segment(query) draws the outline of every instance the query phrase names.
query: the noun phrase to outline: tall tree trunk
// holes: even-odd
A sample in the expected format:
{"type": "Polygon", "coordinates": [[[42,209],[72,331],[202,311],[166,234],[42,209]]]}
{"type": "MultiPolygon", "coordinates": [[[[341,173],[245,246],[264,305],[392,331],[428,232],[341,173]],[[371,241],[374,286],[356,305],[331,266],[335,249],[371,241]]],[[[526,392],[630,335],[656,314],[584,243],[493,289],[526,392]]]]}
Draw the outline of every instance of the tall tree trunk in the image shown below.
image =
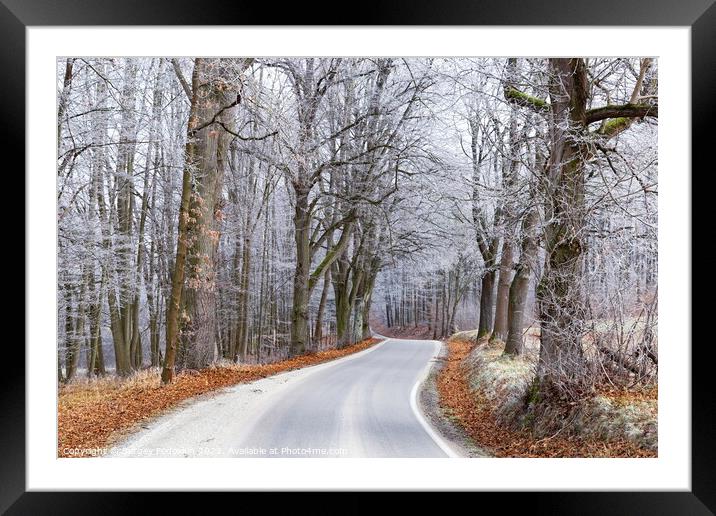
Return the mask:
{"type": "MultiPolygon", "coordinates": [[[[504,342],[508,334],[508,316],[509,292],[512,281],[514,269],[515,238],[517,219],[514,202],[520,158],[520,144],[518,130],[517,107],[512,104],[510,114],[507,155],[502,158],[506,161],[505,171],[503,179],[503,204],[503,229],[502,248],[496,297],[495,322],[491,340],[497,342],[504,342]]],[[[508,81],[512,82],[517,74],[517,62],[516,58],[509,58],[507,67],[508,81]]]]}
{"type": "Polygon", "coordinates": [[[536,268],[539,249],[537,234],[537,226],[539,222],[539,213],[536,206],[529,210],[523,221],[522,234],[522,249],[519,263],[516,268],[515,276],[510,287],[509,296],[508,327],[508,334],[504,351],[505,355],[520,356],[524,351],[524,339],[523,334],[525,323],[525,309],[527,302],[531,275],[536,268]]]}
{"type": "Polygon", "coordinates": [[[138,307],[134,302],[138,292],[136,270],[133,266],[132,253],[134,206],[134,162],[136,145],[135,143],[137,128],[135,113],[135,102],[136,98],[135,85],[137,66],[132,60],[128,60],[125,72],[124,83],[121,95],[121,105],[122,113],[115,179],[117,188],[117,226],[119,241],[115,251],[117,258],[117,273],[119,281],[119,307],[124,341],[120,347],[123,362],[129,363],[130,368],[135,368],[135,356],[133,352],[139,338],[138,323],[138,307]]]}
{"type": "Polygon", "coordinates": [[[550,95],[551,99],[550,154],[548,166],[549,200],[547,207],[545,235],[546,262],[543,276],[537,291],[537,296],[541,325],[541,342],[538,372],[543,391],[577,382],[583,377],[585,364],[582,346],[583,327],[586,313],[582,290],[582,266],[585,210],[584,201],[584,163],[586,152],[583,141],[585,127],[588,86],[586,67],[582,58],[570,59],[550,59],[550,95]]]}
{"type": "MultiPolygon", "coordinates": [[[[472,191],[472,217],[475,228],[477,245],[483,259],[484,271],[481,280],[481,290],[479,314],[478,339],[490,336],[493,330],[494,321],[495,287],[497,268],[496,260],[500,243],[499,235],[494,235],[490,238],[488,226],[479,195],[479,185],[481,181],[481,165],[484,159],[484,142],[479,146],[479,128],[477,120],[469,120],[471,135],[472,173],[473,186],[472,191]]],[[[501,214],[499,207],[495,211],[493,226],[496,227],[500,224],[501,214]]],[[[485,139],[484,133],[481,138],[485,139]]]]}
{"type": "Polygon", "coordinates": [[[481,280],[480,313],[478,331],[478,338],[489,337],[492,332],[494,324],[495,279],[496,272],[491,265],[489,270],[485,272],[481,280]]]}
{"type": "Polygon", "coordinates": [[[295,205],[294,226],[296,250],[296,267],[294,275],[291,323],[289,356],[295,356],[305,353],[308,348],[309,329],[308,322],[308,312],[310,297],[309,284],[311,260],[310,249],[310,234],[311,216],[308,204],[308,197],[309,191],[301,185],[295,185],[295,205]]]}
{"type": "Polygon", "coordinates": [[[241,322],[239,306],[240,305],[241,265],[241,261],[243,254],[242,244],[243,240],[239,235],[237,235],[234,248],[234,253],[231,267],[233,272],[232,284],[236,289],[234,306],[236,318],[232,327],[229,333],[229,339],[226,359],[236,362],[239,358],[240,342],[239,335],[241,322]]]}
{"type": "Polygon", "coordinates": [[[64,327],[65,333],[65,348],[64,352],[65,358],[65,373],[64,377],[66,381],[70,379],[69,371],[70,365],[71,351],[73,344],[75,330],[74,327],[72,305],[72,285],[68,282],[63,286],[65,309],[65,323],[64,327]]]}
{"type": "Polygon", "coordinates": [[[377,269],[374,264],[371,264],[371,271],[368,275],[367,279],[364,281],[365,287],[363,293],[363,305],[362,318],[361,339],[364,340],[372,337],[372,333],[370,325],[370,314],[372,303],[372,298],[375,282],[377,275],[377,269]]]}
{"type": "Polygon", "coordinates": [[[323,286],[320,300],[314,328],[314,339],[316,343],[316,346],[320,347],[321,342],[323,338],[323,319],[327,302],[329,290],[331,285],[331,269],[327,267],[323,280],[323,286]]]}
{"type": "Polygon", "coordinates": [[[106,373],[105,369],[101,330],[101,320],[103,295],[106,283],[106,275],[102,272],[101,277],[100,286],[96,294],[96,298],[93,305],[90,310],[90,330],[91,334],[90,345],[90,350],[88,364],[88,376],[101,376],[106,373]]]}
{"type": "Polygon", "coordinates": [[[499,276],[496,293],[496,302],[494,326],[490,341],[494,342],[504,342],[507,337],[508,329],[508,315],[509,291],[514,270],[513,265],[514,254],[511,234],[507,234],[507,229],[503,244],[499,269],[499,276]]]}
{"type": "MultiPolygon", "coordinates": [[[[185,267],[188,247],[187,222],[189,215],[189,200],[191,193],[191,185],[190,158],[195,159],[196,149],[193,141],[188,141],[186,146],[187,162],[184,169],[182,193],[180,203],[176,258],[172,275],[171,290],[167,309],[165,358],[161,378],[162,383],[166,384],[171,382],[174,378],[178,339],[179,335],[181,298],[185,274],[185,267]]],[[[190,118],[190,126],[193,119],[196,125],[196,119],[190,118]]]]}
{"type": "Polygon", "coordinates": [[[74,333],[70,341],[66,363],[66,380],[71,380],[76,374],[79,362],[81,351],[81,345],[85,338],[85,326],[87,307],[88,303],[86,298],[92,279],[88,264],[83,266],[82,282],[78,298],[78,305],[76,319],[74,327],[74,333]]]}
{"type": "MultiPolygon", "coordinates": [[[[111,263],[102,265],[103,273],[108,279],[108,288],[107,297],[110,319],[110,326],[113,339],[116,369],[118,375],[128,375],[131,371],[131,365],[129,361],[129,355],[127,347],[121,313],[115,285],[110,281],[113,268],[111,263]]],[[[97,199],[99,210],[100,222],[102,229],[102,234],[103,246],[106,251],[112,252],[112,240],[109,231],[109,227],[108,216],[103,193],[104,188],[101,176],[102,171],[98,170],[95,174],[97,182],[97,199]]]]}
{"type": "Polygon", "coordinates": [[[241,83],[237,78],[250,64],[252,60],[214,59],[197,58],[193,64],[191,105],[187,134],[186,153],[180,209],[176,260],[173,274],[171,296],[167,314],[167,347],[161,382],[167,383],[172,380],[176,361],[181,367],[198,368],[208,365],[215,357],[216,350],[215,335],[215,281],[214,258],[218,241],[218,232],[215,227],[224,166],[233,127],[233,109],[240,101],[241,83]],[[180,311],[183,306],[184,312],[180,332],[180,311]],[[189,280],[185,286],[185,276],[189,280]]]}
{"type": "Polygon", "coordinates": [[[110,315],[110,325],[113,338],[116,368],[117,374],[124,376],[131,372],[131,365],[129,361],[129,356],[126,352],[125,344],[124,329],[117,299],[116,292],[110,287],[108,294],[108,303],[110,315]]]}
{"type": "Polygon", "coordinates": [[[97,99],[100,99],[94,118],[94,127],[99,145],[92,150],[93,155],[92,164],[92,194],[96,199],[98,211],[97,221],[100,228],[101,240],[101,245],[105,253],[105,257],[101,265],[102,273],[106,277],[107,291],[107,300],[110,318],[110,326],[113,342],[117,375],[125,376],[131,372],[128,350],[116,287],[122,283],[119,277],[115,260],[117,256],[113,242],[112,227],[105,197],[105,185],[104,176],[107,171],[106,147],[100,144],[105,143],[107,136],[107,118],[102,112],[107,94],[107,84],[105,80],[98,80],[96,88],[97,99]]]}
{"type": "MultiPolygon", "coordinates": [[[[138,241],[134,274],[132,282],[133,286],[133,296],[130,308],[131,325],[130,356],[131,364],[134,369],[141,369],[143,360],[143,353],[140,330],[139,332],[141,299],[140,293],[141,280],[144,267],[145,248],[144,243],[145,229],[150,199],[150,172],[153,163],[156,164],[156,158],[154,150],[156,137],[158,129],[161,99],[161,93],[159,86],[164,60],[157,60],[158,68],[152,104],[151,126],[149,136],[150,142],[147,149],[144,171],[144,176],[138,233],[138,241]]],[[[157,171],[154,166],[151,182],[153,190],[156,181],[157,171]]],[[[149,289],[148,283],[145,289],[149,289]]]]}
{"type": "Polygon", "coordinates": [[[389,292],[386,292],[385,297],[386,320],[386,324],[389,329],[393,326],[392,317],[392,301],[389,292]]]}
{"type": "Polygon", "coordinates": [[[348,228],[344,228],[340,241],[333,249],[342,249],[333,264],[333,283],[336,308],[336,323],[337,347],[342,348],[351,344],[356,337],[357,330],[356,325],[356,300],[362,297],[364,288],[366,260],[363,255],[364,251],[363,238],[360,228],[353,232],[351,236],[353,240],[353,252],[350,260],[344,247],[341,243],[346,239],[348,228]]]}
{"type": "MultiPolygon", "coordinates": [[[[144,254],[144,246],[143,242],[148,205],[148,177],[145,176],[144,189],[140,217],[136,263],[135,277],[133,281],[134,285],[134,289],[133,298],[130,307],[131,324],[130,355],[130,361],[133,369],[139,369],[142,367],[143,355],[141,336],[139,329],[140,321],[139,319],[141,302],[140,295],[140,279],[142,274],[144,254]]],[[[148,166],[145,173],[148,176],[148,166]]]]}
{"type": "Polygon", "coordinates": [[[336,325],[337,347],[342,348],[350,344],[351,338],[351,326],[350,326],[353,303],[355,296],[352,285],[354,280],[349,283],[346,276],[346,281],[333,281],[334,291],[334,295],[336,302],[336,325]]]}
{"type": "Polygon", "coordinates": [[[145,278],[147,301],[147,306],[149,314],[150,363],[151,367],[159,367],[161,363],[160,334],[160,305],[162,297],[160,288],[155,284],[156,272],[156,262],[154,258],[155,250],[155,240],[153,239],[150,246],[149,253],[149,258],[145,267],[145,278]]]}
{"type": "MultiPolygon", "coordinates": [[[[241,361],[245,362],[247,358],[249,317],[248,314],[251,261],[251,255],[252,241],[250,236],[246,236],[244,241],[240,279],[238,310],[239,324],[237,340],[240,351],[241,361]]],[[[250,230],[247,226],[246,231],[250,230]]]]}

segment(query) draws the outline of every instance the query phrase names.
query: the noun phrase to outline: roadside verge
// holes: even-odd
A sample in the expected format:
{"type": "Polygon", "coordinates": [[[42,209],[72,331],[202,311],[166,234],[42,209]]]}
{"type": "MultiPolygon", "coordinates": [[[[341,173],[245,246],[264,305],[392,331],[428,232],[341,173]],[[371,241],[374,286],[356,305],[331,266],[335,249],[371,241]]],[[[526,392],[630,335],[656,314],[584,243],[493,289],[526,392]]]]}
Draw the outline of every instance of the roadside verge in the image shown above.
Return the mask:
{"type": "Polygon", "coordinates": [[[475,445],[473,441],[452,412],[448,407],[441,405],[440,395],[438,391],[438,379],[442,374],[449,360],[447,344],[439,341],[440,347],[439,352],[429,364],[426,376],[416,384],[417,392],[413,398],[417,403],[419,415],[424,416],[423,426],[429,426],[428,432],[431,436],[450,457],[465,457],[474,458],[492,456],[483,449],[475,445]],[[450,451],[445,450],[446,444],[450,451]]]}
{"type": "Polygon", "coordinates": [[[472,335],[465,333],[455,335],[447,341],[447,358],[437,377],[437,389],[441,410],[467,433],[471,441],[496,457],[656,457],[656,450],[636,442],[624,433],[622,427],[637,426],[621,420],[626,418],[621,413],[632,414],[636,406],[632,400],[626,400],[626,410],[611,406],[598,414],[592,410],[584,410],[589,405],[572,407],[565,415],[555,409],[535,415],[527,410],[534,367],[528,358],[516,359],[502,356],[502,347],[482,340],[476,344],[472,335]],[[558,426],[557,431],[543,432],[536,430],[546,425],[546,420],[558,426]],[[616,431],[604,432],[602,427],[616,431]]]}

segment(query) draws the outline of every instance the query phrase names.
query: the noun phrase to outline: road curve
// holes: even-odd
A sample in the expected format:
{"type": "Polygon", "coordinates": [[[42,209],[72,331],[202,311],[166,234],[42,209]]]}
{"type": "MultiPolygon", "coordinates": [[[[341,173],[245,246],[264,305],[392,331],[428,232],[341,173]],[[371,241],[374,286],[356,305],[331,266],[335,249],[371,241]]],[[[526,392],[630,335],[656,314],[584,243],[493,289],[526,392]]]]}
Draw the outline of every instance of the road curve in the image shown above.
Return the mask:
{"type": "Polygon", "coordinates": [[[429,365],[440,349],[436,341],[389,339],[371,349],[330,363],[287,373],[248,384],[239,385],[222,394],[196,402],[157,420],[110,451],[109,456],[178,457],[445,457],[452,455],[450,450],[423,420],[415,405],[415,387],[423,378],[429,365]]]}

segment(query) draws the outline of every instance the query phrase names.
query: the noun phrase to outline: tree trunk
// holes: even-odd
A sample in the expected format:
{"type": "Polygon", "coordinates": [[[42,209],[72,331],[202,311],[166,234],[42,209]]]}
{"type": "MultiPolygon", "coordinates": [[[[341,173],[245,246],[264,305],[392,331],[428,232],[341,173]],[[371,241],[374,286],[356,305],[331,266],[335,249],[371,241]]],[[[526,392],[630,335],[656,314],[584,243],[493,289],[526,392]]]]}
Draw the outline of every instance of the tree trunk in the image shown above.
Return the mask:
{"type": "MultiPolygon", "coordinates": [[[[193,140],[189,138],[186,145],[186,162],[183,174],[183,184],[179,212],[179,216],[176,257],[172,277],[170,296],[167,308],[165,358],[161,378],[162,384],[168,384],[174,379],[175,366],[179,335],[181,298],[185,275],[185,268],[188,246],[187,223],[189,216],[189,201],[191,194],[191,164],[196,158],[196,146],[193,140]]],[[[189,116],[190,132],[197,124],[196,116],[189,116]]],[[[192,101],[192,108],[196,101],[192,101]]]]}
{"type": "Polygon", "coordinates": [[[65,116],[67,108],[68,100],[71,89],[73,74],[73,67],[75,58],[67,58],[65,65],[65,72],[63,82],[63,88],[58,100],[57,127],[57,146],[58,156],[61,147],[62,137],[63,120],[65,116]]]}
{"type": "MultiPolygon", "coordinates": [[[[106,171],[106,154],[104,145],[100,145],[93,150],[92,166],[93,170],[92,187],[92,195],[97,199],[98,215],[97,221],[100,227],[102,246],[107,256],[101,266],[107,282],[107,299],[109,310],[111,330],[115,355],[116,370],[117,374],[123,376],[130,373],[129,352],[125,335],[116,286],[123,283],[118,276],[114,261],[118,253],[115,252],[111,230],[110,216],[105,199],[105,188],[104,175],[106,171]]],[[[107,118],[98,110],[95,120],[95,130],[98,134],[100,144],[105,141],[107,133],[107,118]]],[[[105,98],[107,91],[107,83],[100,79],[97,83],[97,96],[100,100],[105,98]]],[[[103,109],[103,104],[99,103],[98,109],[103,109]]]]}
{"type": "MultiPolygon", "coordinates": [[[[517,118],[517,107],[511,105],[509,130],[508,153],[504,158],[506,162],[503,184],[503,241],[496,298],[495,320],[494,329],[491,340],[495,342],[504,342],[508,334],[508,316],[509,294],[513,276],[513,263],[515,251],[515,228],[517,219],[514,199],[520,160],[520,145],[517,118]]],[[[516,77],[517,67],[517,62],[516,58],[509,58],[507,71],[510,82],[516,77]]]]}
{"type": "Polygon", "coordinates": [[[352,297],[349,286],[347,281],[341,282],[337,281],[333,283],[334,287],[334,295],[336,302],[336,327],[337,347],[342,348],[350,344],[350,325],[352,305],[352,297]]]}
{"type": "Polygon", "coordinates": [[[531,274],[536,268],[539,246],[536,233],[539,220],[539,214],[537,208],[533,207],[526,216],[523,222],[523,235],[522,250],[519,263],[516,268],[515,276],[510,287],[509,296],[508,325],[508,334],[504,351],[505,355],[520,356],[524,351],[524,341],[523,332],[525,324],[525,309],[528,297],[531,274]]]}
{"type": "MultiPolygon", "coordinates": [[[[484,159],[484,143],[485,138],[484,134],[482,147],[478,140],[479,126],[476,120],[470,119],[471,138],[472,172],[473,185],[472,192],[472,217],[475,228],[477,245],[483,260],[485,270],[482,277],[478,333],[477,338],[489,337],[493,331],[494,321],[494,316],[496,269],[496,260],[499,249],[500,240],[498,235],[494,235],[490,238],[487,222],[483,212],[479,195],[479,185],[481,181],[481,165],[484,159]]],[[[499,207],[495,211],[493,226],[498,227],[501,217],[501,212],[499,207]]]]}
{"type": "Polygon", "coordinates": [[[238,313],[239,325],[237,339],[237,343],[240,350],[241,361],[246,363],[248,346],[248,328],[249,322],[248,313],[249,289],[251,262],[251,251],[252,243],[251,238],[247,236],[244,240],[240,277],[240,281],[238,305],[238,313]]]}
{"type": "Polygon", "coordinates": [[[552,120],[550,126],[550,156],[548,166],[548,178],[551,197],[547,207],[545,235],[546,262],[543,276],[537,291],[537,295],[541,326],[541,342],[538,372],[543,392],[579,382],[583,377],[585,365],[582,347],[583,326],[586,312],[581,289],[585,208],[584,203],[584,162],[586,153],[583,142],[588,85],[586,67],[583,59],[550,59],[551,78],[550,89],[552,120]]]}
{"type": "MultiPolygon", "coordinates": [[[[108,287],[107,297],[110,319],[110,325],[113,341],[117,374],[121,375],[125,375],[129,374],[131,370],[128,349],[125,345],[126,343],[123,324],[116,292],[114,286],[111,281],[108,281],[109,289],[108,287]]],[[[102,229],[102,236],[105,249],[112,252],[111,238],[109,231],[108,217],[104,200],[103,187],[101,176],[102,170],[97,170],[96,177],[98,182],[97,189],[97,198],[102,229]]],[[[110,278],[111,264],[103,264],[103,274],[110,278]]]]}
{"type": "Polygon", "coordinates": [[[478,332],[478,339],[490,336],[492,332],[494,323],[494,311],[493,311],[495,295],[495,279],[496,271],[491,269],[484,273],[481,281],[480,314],[478,332]]]}
{"type": "Polygon", "coordinates": [[[507,234],[507,229],[502,249],[499,273],[499,277],[496,294],[496,303],[494,323],[494,327],[491,338],[491,342],[503,342],[506,340],[508,331],[508,315],[509,293],[513,272],[513,251],[512,234],[507,234]]]}
{"type": "Polygon", "coordinates": [[[176,361],[181,367],[200,368],[212,362],[216,355],[216,332],[215,267],[214,260],[219,237],[215,222],[218,217],[220,192],[228,147],[232,137],[234,108],[240,101],[241,82],[237,78],[252,62],[247,59],[206,59],[196,58],[192,78],[192,95],[187,137],[177,248],[177,255],[172,282],[172,293],[167,315],[167,348],[162,380],[165,384],[171,381],[176,361]],[[179,315],[183,306],[181,333],[179,315]],[[189,281],[184,284],[185,275],[189,281]]]}
{"type": "Polygon", "coordinates": [[[68,349],[68,355],[66,363],[66,380],[70,380],[75,376],[79,363],[81,351],[81,345],[85,338],[85,324],[87,308],[88,303],[86,297],[93,279],[88,265],[84,265],[82,284],[79,292],[77,313],[74,331],[74,334],[70,340],[70,345],[68,349]]]}
{"type": "Polygon", "coordinates": [[[65,380],[70,380],[68,372],[69,366],[68,359],[71,355],[71,351],[74,334],[74,329],[72,307],[72,287],[69,282],[64,284],[63,291],[64,289],[65,317],[65,323],[64,327],[65,333],[65,348],[64,352],[65,356],[65,380]]]}
{"type": "Polygon", "coordinates": [[[198,126],[192,127],[187,139],[194,139],[194,159],[187,161],[193,176],[193,187],[189,201],[187,235],[190,242],[187,257],[187,279],[182,296],[185,318],[182,325],[179,365],[186,368],[199,369],[205,367],[215,360],[217,352],[216,337],[216,277],[215,260],[219,239],[217,220],[219,218],[221,191],[229,146],[232,136],[226,129],[234,130],[233,116],[241,83],[235,78],[231,59],[197,59],[193,77],[193,87],[195,102],[194,116],[198,126]]]}
{"type": "Polygon", "coordinates": [[[309,277],[311,263],[310,248],[310,230],[311,218],[308,205],[308,190],[298,185],[294,188],[296,194],[295,203],[295,213],[294,218],[296,253],[296,267],[294,275],[290,343],[289,356],[302,355],[308,348],[308,307],[310,299],[309,284],[309,277]]]}
{"type": "Polygon", "coordinates": [[[105,374],[105,370],[101,331],[102,300],[106,282],[106,276],[103,272],[101,276],[100,286],[97,292],[95,301],[90,311],[90,330],[91,334],[89,360],[88,361],[88,376],[101,376],[105,374]]]}
{"type": "Polygon", "coordinates": [[[314,338],[316,346],[319,347],[323,338],[323,319],[329,291],[331,284],[331,269],[327,267],[324,277],[323,286],[315,323],[314,330],[314,338]]]}
{"type": "Polygon", "coordinates": [[[361,341],[372,337],[372,333],[370,325],[370,313],[372,302],[372,296],[376,278],[377,276],[377,271],[373,270],[369,275],[368,279],[365,282],[365,290],[363,294],[362,324],[361,335],[361,341]]]}
{"type": "Polygon", "coordinates": [[[117,190],[117,227],[119,242],[115,249],[117,260],[117,272],[119,283],[119,310],[124,341],[121,346],[122,360],[128,362],[130,369],[136,369],[136,350],[139,345],[138,312],[139,295],[138,274],[132,259],[133,223],[135,207],[134,196],[134,163],[136,144],[135,144],[137,128],[135,113],[136,98],[135,83],[137,72],[137,65],[131,59],[127,64],[121,98],[122,113],[120,131],[120,145],[118,146],[115,178],[117,190]]]}

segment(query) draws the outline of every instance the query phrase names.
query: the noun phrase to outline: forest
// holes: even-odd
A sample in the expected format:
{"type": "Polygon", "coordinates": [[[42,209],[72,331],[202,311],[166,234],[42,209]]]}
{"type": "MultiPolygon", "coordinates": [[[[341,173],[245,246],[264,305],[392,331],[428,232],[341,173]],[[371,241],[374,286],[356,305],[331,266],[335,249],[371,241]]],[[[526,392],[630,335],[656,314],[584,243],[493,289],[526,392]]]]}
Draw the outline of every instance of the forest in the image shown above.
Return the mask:
{"type": "Polygon", "coordinates": [[[531,334],[538,342],[538,388],[542,394],[575,397],[599,384],[654,383],[657,375],[657,197],[658,62],[650,58],[69,58],[57,59],[57,250],[58,382],[64,385],[78,378],[127,377],[148,367],[161,372],[161,384],[170,384],[179,372],[203,369],[220,363],[267,364],[331,349],[341,349],[380,333],[406,332],[437,340],[465,330],[478,329],[474,338],[503,343],[505,356],[524,355],[531,334]]]}

